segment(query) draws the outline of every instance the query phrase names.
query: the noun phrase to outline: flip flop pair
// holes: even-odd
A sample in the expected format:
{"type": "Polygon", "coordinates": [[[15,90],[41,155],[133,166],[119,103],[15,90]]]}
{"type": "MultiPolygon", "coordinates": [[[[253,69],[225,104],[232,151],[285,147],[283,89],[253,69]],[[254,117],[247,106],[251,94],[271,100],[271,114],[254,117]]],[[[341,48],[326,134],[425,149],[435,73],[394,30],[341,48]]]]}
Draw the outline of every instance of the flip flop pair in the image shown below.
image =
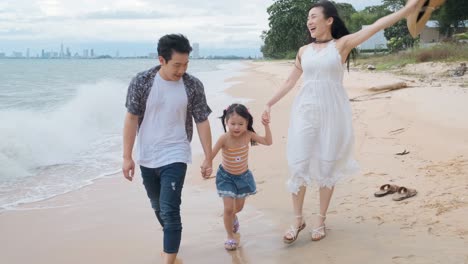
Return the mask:
{"type": "Polygon", "coordinates": [[[397,185],[391,184],[385,184],[381,186],[379,191],[375,192],[374,195],[376,197],[382,197],[391,194],[393,194],[392,200],[397,201],[399,201],[415,196],[418,192],[414,189],[409,188],[402,186],[401,187],[397,185]]]}

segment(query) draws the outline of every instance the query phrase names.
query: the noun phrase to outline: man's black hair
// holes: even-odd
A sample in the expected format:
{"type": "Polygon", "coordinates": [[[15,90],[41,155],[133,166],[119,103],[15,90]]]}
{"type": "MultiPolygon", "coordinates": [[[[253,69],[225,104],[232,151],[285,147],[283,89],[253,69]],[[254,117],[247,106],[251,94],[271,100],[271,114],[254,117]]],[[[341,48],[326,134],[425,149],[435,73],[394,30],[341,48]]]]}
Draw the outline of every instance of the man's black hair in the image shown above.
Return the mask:
{"type": "Polygon", "coordinates": [[[188,54],[192,51],[192,47],[191,47],[188,39],[184,35],[180,34],[169,34],[164,36],[159,39],[158,44],[157,50],[158,52],[158,56],[162,56],[167,62],[172,59],[172,55],[174,51],[179,53],[188,54]]]}

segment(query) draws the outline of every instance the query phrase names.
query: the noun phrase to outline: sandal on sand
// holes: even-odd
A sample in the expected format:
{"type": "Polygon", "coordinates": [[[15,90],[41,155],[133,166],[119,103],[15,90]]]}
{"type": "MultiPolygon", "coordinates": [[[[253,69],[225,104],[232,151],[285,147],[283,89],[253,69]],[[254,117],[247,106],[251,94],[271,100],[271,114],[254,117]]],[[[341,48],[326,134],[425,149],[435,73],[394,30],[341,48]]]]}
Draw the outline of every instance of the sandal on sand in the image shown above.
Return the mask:
{"type": "MultiPolygon", "coordinates": [[[[297,238],[300,232],[306,227],[306,223],[304,222],[302,222],[301,226],[297,227],[291,226],[283,237],[283,242],[287,244],[290,244],[294,242],[297,238]]],[[[302,215],[298,215],[300,216],[296,216],[296,218],[302,218],[302,215]]]]}
{"type": "Polygon", "coordinates": [[[237,233],[239,231],[240,225],[239,221],[236,215],[233,223],[233,233],[237,233]]]}
{"type": "MultiPolygon", "coordinates": [[[[325,228],[325,224],[322,224],[322,225],[318,227],[311,230],[311,240],[314,241],[318,241],[326,237],[325,228]]],[[[319,216],[325,220],[326,218],[327,217],[320,214],[317,216],[319,216]]]]}
{"type": "Polygon", "coordinates": [[[237,244],[236,240],[232,239],[228,239],[224,244],[226,250],[231,251],[236,250],[237,248],[237,244]]]}
{"type": "Polygon", "coordinates": [[[379,191],[375,192],[374,195],[376,197],[382,197],[388,194],[392,194],[398,191],[399,186],[391,184],[385,184],[381,186],[379,191]]]}
{"type": "Polygon", "coordinates": [[[392,199],[395,201],[399,201],[415,196],[417,193],[418,192],[414,189],[412,189],[404,187],[399,187],[397,192],[393,195],[392,199]]]}

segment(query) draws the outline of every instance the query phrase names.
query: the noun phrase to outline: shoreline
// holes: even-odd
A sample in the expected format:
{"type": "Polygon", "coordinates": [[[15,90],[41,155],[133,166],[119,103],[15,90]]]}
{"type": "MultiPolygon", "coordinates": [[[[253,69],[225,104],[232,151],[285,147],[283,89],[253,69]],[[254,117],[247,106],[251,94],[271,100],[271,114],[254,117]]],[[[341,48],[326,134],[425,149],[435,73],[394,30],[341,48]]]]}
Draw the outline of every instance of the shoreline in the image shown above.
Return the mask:
{"type": "MultiPolygon", "coordinates": [[[[356,156],[361,166],[361,173],[338,184],[330,206],[327,221],[327,237],[319,242],[311,242],[309,231],[312,226],[318,203],[316,188],[309,188],[306,198],[304,214],[308,227],[291,246],[284,245],[280,237],[293,220],[290,196],[285,185],[288,174],[285,151],[290,104],[296,93],[297,87],[272,108],[273,146],[252,147],[249,164],[257,183],[258,193],[247,200],[245,210],[239,214],[241,247],[236,252],[227,252],[222,248],[225,237],[222,221],[222,201],[216,195],[214,179],[202,180],[198,169],[202,156],[194,156],[188,171],[183,195],[182,212],[184,228],[180,257],[186,263],[304,263],[313,260],[322,263],[465,263],[468,259],[466,251],[468,230],[465,223],[468,202],[464,196],[468,188],[468,138],[465,137],[468,125],[457,118],[446,119],[456,113],[467,112],[468,90],[444,83],[441,87],[429,86],[415,78],[396,76],[392,74],[361,71],[345,72],[345,85],[350,98],[368,93],[365,87],[395,82],[403,78],[413,80],[418,89],[406,89],[388,93],[385,98],[352,103],[356,143],[356,156]],[[418,195],[402,202],[391,201],[391,197],[374,198],[373,194],[380,185],[388,182],[418,189],[418,195]],[[436,115],[424,113],[430,108],[440,109],[436,115]],[[411,153],[403,156],[394,155],[405,149],[411,153]],[[402,128],[401,133],[390,133],[402,128]],[[444,104],[449,98],[453,104],[444,104]]],[[[158,263],[162,237],[139,177],[131,185],[119,175],[47,202],[58,207],[40,210],[17,211],[0,214],[0,225],[5,238],[1,244],[8,263],[80,263],[86,261],[124,263],[158,263]],[[29,233],[24,232],[24,226],[29,226],[29,233]],[[29,252],[22,255],[26,247],[29,252]]],[[[250,62],[242,75],[232,79],[239,82],[226,90],[229,95],[253,98],[247,104],[253,114],[255,130],[264,133],[259,119],[265,102],[279,86],[289,73],[291,62],[250,62]]],[[[213,162],[214,174],[219,163],[219,155],[213,162]]]]}
{"type": "MultiPolygon", "coordinates": [[[[94,184],[98,180],[109,177],[113,175],[121,172],[120,161],[116,164],[114,161],[110,167],[105,167],[106,173],[96,169],[96,174],[90,174],[90,177],[79,177],[79,174],[74,180],[68,177],[61,186],[54,181],[48,179],[61,179],[63,175],[67,175],[65,170],[56,172],[56,167],[63,167],[62,164],[39,167],[34,173],[36,174],[30,179],[14,181],[11,185],[11,190],[4,187],[6,191],[2,197],[0,207],[0,215],[4,212],[19,210],[26,208],[35,209],[34,205],[40,202],[49,200],[87,187],[94,184]],[[41,186],[42,181],[46,188],[41,186]]],[[[241,69],[245,68],[245,63],[237,61],[221,61],[221,60],[211,66],[204,68],[196,64],[196,71],[195,75],[204,81],[205,86],[208,90],[209,96],[218,99],[216,95],[221,92],[225,97],[229,98],[229,95],[223,92],[234,83],[227,81],[240,74],[241,69]]],[[[202,148],[198,141],[192,144],[192,154],[202,153],[202,148]]],[[[218,101],[228,100],[221,96],[219,100],[214,100],[215,106],[219,105],[218,101]]],[[[80,169],[81,164],[77,163],[76,170],[80,169]]],[[[196,129],[193,136],[197,137],[196,129]]],[[[66,163],[64,166],[69,165],[75,165],[66,163]]]]}

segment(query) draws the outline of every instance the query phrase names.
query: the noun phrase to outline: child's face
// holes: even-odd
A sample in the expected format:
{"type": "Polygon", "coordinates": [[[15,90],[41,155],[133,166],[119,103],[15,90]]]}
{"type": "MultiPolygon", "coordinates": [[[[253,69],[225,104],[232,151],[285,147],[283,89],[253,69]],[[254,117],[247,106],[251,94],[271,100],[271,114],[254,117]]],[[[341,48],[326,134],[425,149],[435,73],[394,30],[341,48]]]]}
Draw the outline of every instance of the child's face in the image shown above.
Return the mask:
{"type": "Polygon", "coordinates": [[[236,113],[234,111],[234,113],[230,115],[229,119],[227,121],[228,130],[231,135],[235,137],[237,137],[243,135],[243,133],[247,131],[247,120],[236,113]]]}

